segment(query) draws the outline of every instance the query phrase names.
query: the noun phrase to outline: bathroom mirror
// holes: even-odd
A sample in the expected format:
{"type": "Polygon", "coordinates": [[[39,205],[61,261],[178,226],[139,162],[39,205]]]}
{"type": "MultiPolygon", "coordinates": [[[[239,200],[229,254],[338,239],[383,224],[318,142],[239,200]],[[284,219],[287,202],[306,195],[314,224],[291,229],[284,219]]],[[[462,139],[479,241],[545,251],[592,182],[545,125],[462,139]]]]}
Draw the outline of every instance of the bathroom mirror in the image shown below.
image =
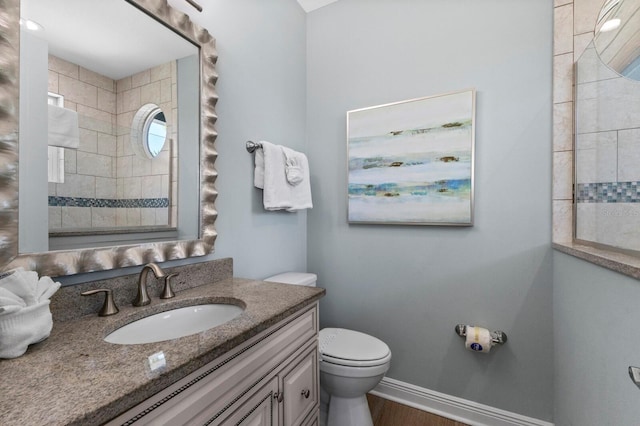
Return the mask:
{"type": "Polygon", "coordinates": [[[594,36],[594,42],[595,48],[602,62],[620,75],[635,80],[640,80],[640,0],[607,0],[603,6],[598,16],[594,36]]]}
{"type": "MultiPolygon", "coordinates": [[[[205,255],[212,251],[216,235],[214,224],[217,213],[213,205],[217,194],[215,188],[215,103],[216,59],[215,42],[208,32],[191,21],[187,15],[170,7],[166,0],[56,0],[47,3],[53,3],[76,21],[82,21],[87,29],[73,35],[78,42],[91,38],[82,35],[96,25],[94,21],[81,19],[77,11],[88,6],[98,8],[108,7],[118,8],[118,21],[140,24],[147,19],[159,29],[170,33],[179,44],[189,44],[194,52],[186,57],[181,53],[167,60],[158,58],[152,67],[140,68],[129,77],[112,78],[115,87],[122,79],[124,91],[135,77],[154,84],[153,74],[171,73],[172,69],[189,68],[193,74],[185,80],[196,81],[191,87],[177,87],[158,81],[159,93],[165,98],[173,94],[190,97],[189,108],[172,108],[168,102],[155,103],[161,111],[152,115],[148,125],[166,123],[165,143],[153,159],[146,157],[145,161],[156,161],[166,150],[165,163],[176,163],[169,173],[179,174],[180,179],[172,181],[170,176],[164,178],[164,185],[179,193],[180,202],[175,205],[177,219],[173,234],[163,234],[156,229],[141,227],[128,227],[120,233],[81,227],[81,231],[67,237],[59,250],[39,250],[37,241],[43,239],[42,224],[29,218],[45,216],[51,197],[48,193],[46,171],[21,160],[18,169],[18,152],[46,158],[46,146],[32,147],[26,144],[34,129],[42,124],[23,128],[17,113],[19,104],[24,109],[22,101],[42,83],[30,82],[28,90],[19,93],[18,76],[25,80],[19,66],[21,59],[18,46],[25,50],[24,31],[20,35],[19,22],[21,5],[18,0],[4,0],[0,5],[0,171],[0,263],[4,270],[21,266],[48,276],[61,276],[205,255]],[[26,208],[23,202],[35,193],[46,194],[26,208]],[[22,241],[23,234],[27,235],[24,241],[36,241],[35,249],[22,241]],[[182,224],[195,228],[193,232],[183,231],[182,224]],[[44,179],[32,180],[30,175],[42,175],[44,179]],[[171,157],[171,150],[179,151],[181,156],[171,157]],[[193,206],[191,215],[180,214],[188,211],[188,206],[193,206]],[[189,125],[191,119],[196,125],[189,125]],[[186,161],[188,166],[180,167],[186,161]]],[[[68,109],[77,110],[80,122],[84,111],[100,126],[106,123],[117,129],[111,138],[117,141],[115,151],[126,149],[123,133],[131,131],[135,110],[126,110],[126,116],[102,120],[97,108],[70,101],[68,109]]],[[[108,96],[102,88],[104,73],[96,72],[90,58],[72,61],[84,76],[84,81],[71,83],[76,88],[90,83],[97,86],[97,102],[112,103],[121,108],[134,106],[133,96],[118,98],[108,96]]],[[[124,45],[116,43],[110,47],[93,46],[95,55],[104,54],[117,64],[135,62],[140,58],[125,57],[124,45]]],[[[115,200],[105,197],[98,202],[111,201],[126,205],[140,200],[115,200]]],[[[163,49],[153,49],[153,57],[171,49],[167,43],[161,42],[163,49]]],[[[64,166],[77,167],[81,150],[73,161],[65,159],[64,166]]],[[[114,30],[113,39],[117,39],[119,22],[109,21],[114,30]]],[[[129,37],[127,44],[145,38],[141,32],[138,37],[129,37]]],[[[64,69],[71,61],[67,58],[59,63],[64,69]]],[[[80,139],[88,131],[80,124],[80,139]]],[[[115,173],[117,160],[111,163],[111,173],[115,173]]],[[[47,115],[45,102],[40,117],[47,115]]],[[[96,129],[99,138],[107,132],[96,129]]],[[[140,88],[140,97],[145,98],[144,88],[140,88]]],[[[23,66],[23,72],[37,68],[23,66]]],[[[102,167],[98,162],[88,162],[98,168],[102,167]]],[[[44,227],[45,240],[50,232],[44,227]]],[[[110,172],[108,166],[102,168],[106,174],[110,172]]]]}
{"type": "Polygon", "coordinates": [[[640,146],[638,142],[640,134],[640,90],[637,55],[640,51],[640,0],[613,0],[605,2],[596,24],[594,40],[587,45],[575,64],[574,189],[574,239],[577,243],[638,256],[640,252],[640,173],[640,146]]]}

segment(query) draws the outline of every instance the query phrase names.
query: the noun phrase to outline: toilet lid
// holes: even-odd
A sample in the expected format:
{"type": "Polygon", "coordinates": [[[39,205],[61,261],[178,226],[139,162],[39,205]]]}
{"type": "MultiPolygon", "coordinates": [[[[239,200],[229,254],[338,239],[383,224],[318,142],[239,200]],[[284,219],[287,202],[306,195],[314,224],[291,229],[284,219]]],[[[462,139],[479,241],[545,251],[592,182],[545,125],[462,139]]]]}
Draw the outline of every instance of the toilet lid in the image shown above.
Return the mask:
{"type": "Polygon", "coordinates": [[[380,365],[389,361],[391,356],[389,348],[384,342],[372,336],[359,332],[351,330],[338,328],[326,328],[319,331],[319,351],[321,355],[321,360],[339,365],[350,366],[358,366],[362,367],[380,365]]]}

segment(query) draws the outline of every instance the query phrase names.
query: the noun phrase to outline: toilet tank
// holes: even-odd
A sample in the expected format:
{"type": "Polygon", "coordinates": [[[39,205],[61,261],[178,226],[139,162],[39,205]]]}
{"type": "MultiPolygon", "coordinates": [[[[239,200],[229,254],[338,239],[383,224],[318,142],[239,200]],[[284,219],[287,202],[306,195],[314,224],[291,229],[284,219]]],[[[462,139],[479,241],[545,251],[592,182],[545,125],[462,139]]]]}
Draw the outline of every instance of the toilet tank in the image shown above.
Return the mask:
{"type": "Polygon", "coordinates": [[[264,279],[264,281],[297,285],[316,287],[317,275],[312,273],[290,272],[286,272],[264,279]]]}

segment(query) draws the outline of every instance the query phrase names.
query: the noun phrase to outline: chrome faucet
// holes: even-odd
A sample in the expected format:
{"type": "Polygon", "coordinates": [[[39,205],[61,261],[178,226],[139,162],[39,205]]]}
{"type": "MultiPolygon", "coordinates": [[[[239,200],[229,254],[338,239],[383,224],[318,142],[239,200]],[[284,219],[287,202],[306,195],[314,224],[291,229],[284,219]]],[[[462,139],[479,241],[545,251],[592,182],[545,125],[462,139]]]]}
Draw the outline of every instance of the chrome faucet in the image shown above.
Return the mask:
{"type": "Polygon", "coordinates": [[[138,283],[138,292],[136,298],[133,302],[133,306],[142,306],[150,304],[151,301],[148,294],[147,289],[147,276],[150,269],[156,278],[161,278],[165,277],[165,273],[157,264],[153,263],[147,263],[142,269],[139,276],[138,283]]]}

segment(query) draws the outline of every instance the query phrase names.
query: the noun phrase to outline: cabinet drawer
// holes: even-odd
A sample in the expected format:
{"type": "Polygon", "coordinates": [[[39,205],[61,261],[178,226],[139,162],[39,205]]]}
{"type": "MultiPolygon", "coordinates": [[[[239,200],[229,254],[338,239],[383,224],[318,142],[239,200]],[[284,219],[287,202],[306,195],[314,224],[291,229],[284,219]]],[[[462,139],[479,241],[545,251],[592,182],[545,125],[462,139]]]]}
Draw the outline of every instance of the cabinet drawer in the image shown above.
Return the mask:
{"type": "Polygon", "coordinates": [[[282,390],[284,395],[283,410],[284,426],[297,426],[302,425],[304,420],[312,411],[318,407],[318,353],[317,346],[315,343],[298,361],[294,361],[292,369],[283,372],[282,383],[282,390]]]}
{"type": "Polygon", "coordinates": [[[246,396],[248,391],[263,380],[266,376],[306,343],[317,336],[317,305],[315,307],[275,325],[244,343],[237,348],[211,362],[140,404],[109,422],[108,426],[125,424],[146,425],[175,425],[186,424],[195,417],[200,417],[206,412],[210,419],[219,416],[237,401],[246,396]]]}

